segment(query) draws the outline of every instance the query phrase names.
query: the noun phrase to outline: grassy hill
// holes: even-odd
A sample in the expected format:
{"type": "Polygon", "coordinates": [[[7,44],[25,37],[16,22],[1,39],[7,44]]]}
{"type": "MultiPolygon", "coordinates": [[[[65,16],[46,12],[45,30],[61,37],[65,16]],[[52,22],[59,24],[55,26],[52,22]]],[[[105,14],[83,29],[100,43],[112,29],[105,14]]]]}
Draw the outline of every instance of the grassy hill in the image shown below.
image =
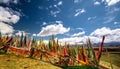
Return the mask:
{"type": "Polygon", "coordinates": [[[19,56],[15,56],[14,54],[8,54],[10,53],[6,54],[0,53],[0,69],[62,69],[58,67],[48,63],[42,62],[41,62],[37,60],[32,59],[19,56]]]}

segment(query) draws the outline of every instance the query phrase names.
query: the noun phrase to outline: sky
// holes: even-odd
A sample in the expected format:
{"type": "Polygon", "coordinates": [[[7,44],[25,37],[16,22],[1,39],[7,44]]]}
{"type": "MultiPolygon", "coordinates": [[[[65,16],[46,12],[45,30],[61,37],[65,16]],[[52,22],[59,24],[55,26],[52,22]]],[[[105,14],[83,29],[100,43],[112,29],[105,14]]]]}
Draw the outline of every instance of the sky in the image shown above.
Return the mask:
{"type": "Polygon", "coordinates": [[[0,31],[2,34],[3,35],[21,35],[21,33],[30,35],[29,36],[29,37],[33,37],[39,40],[41,39],[45,39],[46,41],[50,39],[51,35],[54,35],[56,39],[59,39],[59,42],[63,43],[68,42],[69,44],[84,43],[85,43],[88,38],[90,38],[93,43],[97,43],[101,42],[102,36],[105,35],[106,35],[105,43],[114,42],[120,42],[120,0],[0,0],[0,31]]]}

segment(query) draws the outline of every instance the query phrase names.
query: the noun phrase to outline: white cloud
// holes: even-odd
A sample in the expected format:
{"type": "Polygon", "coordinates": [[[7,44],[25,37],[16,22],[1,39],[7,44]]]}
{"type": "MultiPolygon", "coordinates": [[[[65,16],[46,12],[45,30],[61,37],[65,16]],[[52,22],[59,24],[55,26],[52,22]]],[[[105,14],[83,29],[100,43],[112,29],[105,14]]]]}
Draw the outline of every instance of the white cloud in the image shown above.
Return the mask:
{"type": "Polygon", "coordinates": [[[119,23],[118,22],[114,22],[115,25],[119,23]]]}
{"type": "Polygon", "coordinates": [[[104,35],[106,35],[107,38],[106,38],[105,42],[120,42],[120,34],[119,36],[120,32],[120,28],[114,29],[113,30],[109,28],[103,27],[104,28],[97,29],[89,35],[93,36],[100,37],[104,35]]]}
{"type": "Polygon", "coordinates": [[[63,3],[64,2],[60,1],[58,2],[58,6],[62,5],[63,3]]]}
{"type": "Polygon", "coordinates": [[[50,13],[52,16],[57,17],[57,14],[61,12],[61,9],[58,7],[64,3],[61,1],[57,2],[59,3],[53,5],[53,7],[52,6],[51,4],[49,7],[49,8],[55,8],[57,10],[51,10],[50,13]]]}
{"type": "Polygon", "coordinates": [[[114,7],[107,7],[106,11],[105,9],[106,12],[105,17],[103,17],[104,22],[102,23],[112,23],[116,20],[115,19],[118,15],[120,11],[120,8],[114,7]]]}
{"type": "Polygon", "coordinates": [[[96,1],[95,3],[94,1],[94,5],[100,5],[100,2],[96,1]]]}
{"type": "Polygon", "coordinates": [[[57,5],[54,5],[54,7],[57,7],[57,5]]]}
{"type": "Polygon", "coordinates": [[[105,27],[101,27],[103,28],[99,28],[93,31],[90,35],[86,36],[85,35],[83,36],[79,36],[75,37],[65,38],[59,39],[59,42],[64,45],[65,43],[66,42],[70,44],[74,44],[75,46],[76,42],[78,44],[86,43],[86,41],[89,37],[92,43],[98,43],[102,41],[102,36],[105,35],[106,35],[105,42],[105,43],[114,42],[120,42],[120,28],[112,29],[105,27]]]}
{"type": "Polygon", "coordinates": [[[81,31],[83,32],[76,33],[72,35],[73,37],[80,36],[84,35],[85,33],[85,31],[81,31]]]}
{"type": "Polygon", "coordinates": [[[113,16],[108,16],[104,18],[106,20],[102,23],[109,23],[113,21],[114,21],[115,17],[113,16]]]}
{"type": "Polygon", "coordinates": [[[4,3],[7,4],[12,3],[17,4],[19,0],[0,0],[0,3],[4,3]]]}
{"type": "Polygon", "coordinates": [[[107,35],[111,33],[111,29],[110,28],[102,27],[103,28],[99,28],[95,30],[95,31],[90,34],[90,35],[95,36],[100,36],[107,35]]]}
{"type": "Polygon", "coordinates": [[[103,0],[103,2],[104,2],[109,6],[115,5],[116,4],[120,2],[120,0],[103,0]]]}
{"type": "Polygon", "coordinates": [[[14,32],[14,31],[13,27],[9,25],[2,22],[0,22],[0,32],[3,34],[10,34],[14,32]]]}
{"type": "Polygon", "coordinates": [[[61,21],[56,21],[56,23],[64,23],[61,21]]]}
{"type": "Polygon", "coordinates": [[[110,7],[106,10],[108,15],[118,13],[120,12],[120,8],[114,7],[110,7]]]}
{"type": "Polygon", "coordinates": [[[75,15],[73,16],[77,16],[81,14],[86,12],[85,9],[77,9],[75,15]]]}
{"type": "Polygon", "coordinates": [[[59,39],[59,41],[63,46],[65,43],[66,42],[73,45],[78,44],[86,44],[86,41],[89,37],[92,43],[96,43],[101,42],[101,39],[103,38],[99,38],[94,36],[83,36],[81,37],[75,37],[65,38],[59,39]]]}
{"type": "MultiPolygon", "coordinates": [[[[0,22],[15,23],[14,24],[18,22],[20,18],[19,15],[15,14],[14,11],[6,7],[7,8],[4,8],[0,6],[0,22]]],[[[17,11],[17,13],[18,13],[18,12],[17,11]]]]}
{"type": "Polygon", "coordinates": [[[74,0],[74,3],[79,3],[79,0],[74,0]]]}
{"type": "Polygon", "coordinates": [[[95,19],[97,17],[95,16],[93,17],[88,17],[88,21],[91,20],[95,19]]]}
{"type": "Polygon", "coordinates": [[[116,25],[120,24],[120,22],[114,22],[115,26],[116,25]]]}
{"type": "Polygon", "coordinates": [[[37,34],[33,34],[32,36],[37,36],[37,34]]]}
{"type": "Polygon", "coordinates": [[[48,23],[44,22],[43,23],[42,25],[46,25],[48,23]]]}
{"type": "Polygon", "coordinates": [[[50,11],[51,15],[55,17],[57,17],[57,14],[61,12],[59,11],[50,11]]]}
{"type": "Polygon", "coordinates": [[[77,28],[75,29],[82,30],[83,32],[83,28],[77,28]]]}
{"type": "Polygon", "coordinates": [[[2,34],[10,34],[14,32],[14,27],[13,29],[12,24],[15,24],[19,21],[20,17],[18,14],[18,12],[16,13],[17,12],[10,9],[7,7],[5,8],[0,6],[0,30],[2,34]]]}
{"type": "Polygon", "coordinates": [[[70,43],[68,44],[74,45],[79,42],[80,43],[82,41],[83,37],[69,37],[71,38],[67,38],[59,39],[59,42],[63,45],[65,45],[65,43],[70,43]]]}
{"type": "Polygon", "coordinates": [[[71,29],[69,28],[62,27],[64,26],[61,24],[52,24],[54,25],[49,25],[45,27],[44,26],[38,35],[41,36],[48,36],[52,35],[63,34],[69,31],[71,29]]]}
{"type": "Polygon", "coordinates": [[[74,3],[78,3],[80,1],[78,0],[74,0],[74,3]]]}

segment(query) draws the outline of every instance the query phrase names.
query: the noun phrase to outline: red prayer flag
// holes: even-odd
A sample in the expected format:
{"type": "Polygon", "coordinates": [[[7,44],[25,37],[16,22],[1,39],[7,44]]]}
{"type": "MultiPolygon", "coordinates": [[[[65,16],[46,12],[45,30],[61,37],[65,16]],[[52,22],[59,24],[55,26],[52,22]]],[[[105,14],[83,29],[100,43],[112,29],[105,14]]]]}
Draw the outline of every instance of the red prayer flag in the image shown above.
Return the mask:
{"type": "Polygon", "coordinates": [[[67,51],[65,47],[63,51],[63,56],[66,56],[67,55],[67,51]]]}
{"type": "Polygon", "coordinates": [[[102,38],[102,41],[98,50],[97,58],[98,62],[100,58],[101,56],[102,51],[101,53],[103,45],[105,37],[104,35],[102,38]]]}

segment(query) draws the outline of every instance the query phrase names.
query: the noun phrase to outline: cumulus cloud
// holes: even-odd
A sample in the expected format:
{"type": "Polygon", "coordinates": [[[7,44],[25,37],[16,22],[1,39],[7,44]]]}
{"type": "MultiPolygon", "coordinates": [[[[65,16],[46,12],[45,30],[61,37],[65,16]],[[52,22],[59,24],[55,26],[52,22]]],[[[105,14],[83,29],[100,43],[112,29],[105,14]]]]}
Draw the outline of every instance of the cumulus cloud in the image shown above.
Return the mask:
{"type": "Polygon", "coordinates": [[[13,27],[9,25],[2,22],[0,22],[0,32],[3,34],[10,34],[14,32],[14,31],[13,27]]]}
{"type": "Polygon", "coordinates": [[[109,28],[105,27],[97,29],[89,35],[92,35],[90,36],[100,37],[104,35],[106,35],[107,39],[106,37],[106,42],[120,42],[120,35],[119,37],[120,32],[120,28],[114,29],[113,30],[109,28]]]}
{"type": "Polygon", "coordinates": [[[86,43],[86,41],[89,37],[92,43],[97,43],[101,42],[103,34],[104,35],[106,35],[105,43],[114,42],[120,42],[120,34],[119,36],[120,32],[120,28],[112,29],[105,27],[101,27],[103,28],[99,28],[93,31],[90,35],[86,36],[87,35],[82,36],[78,36],[74,37],[66,38],[59,39],[59,42],[64,45],[65,43],[66,42],[70,44],[76,45],[74,44],[78,43],[76,44],[81,44],[86,43]]]}
{"type": "Polygon", "coordinates": [[[90,39],[92,43],[96,43],[101,42],[101,39],[103,38],[99,38],[94,36],[81,36],[83,37],[78,36],[80,37],[75,37],[65,38],[59,39],[59,42],[63,45],[66,43],[64,42],[71,44],[71,45],[80,44],[86,44],[88,37],[90,39]]]}
{"type": "Polygon", "coordinates": [[[100,36],[107,35],[111,33],[111,29],[106,27],[102,27],[104,28],[99,28],[95,30],[95,31],[90,34],[90,35],[95,36],[100,36]]]}
{"type": "Polygon", "coordinates": [[[120,2],[120,0],[101,0],[104,2],[109,6],[111,6],[116,4],[120,2]]]}
{"type": "Polygon", "coordinates": [[[48,36],[52,35],[63,34],[69,31],[70,29],[71,28],[67,28],[63,27],[63,24],[52,24],[54,25],[49,25],[45,27],[44,26],[38,35],[41,36],[48,36]]]}
{"type": "Polygon", "coordinates": [[[84,35],[85,33],[85,31],[81,31],[83,32],[76,33],[72,35],[73,37],[80,36],[84,35]]]}
{"type": "Polygon", "coordinates": [[[81,14],[86,12],[85,9],[77,9],[75,15],[73,16],[77,16],[81,14]]]}
{"type": "Polygon", "coordinates": [[[18,12],[16,13],[17,12],[12,10],[7,7],[5,8],[0,6],[0,30],[2,34],[7,34],[15,32],[14,31],[14,27],[13,29],[12,24],[15,24],[19,21],[20,17],[18,14],[18,12]]]}
{"type": "Polygon", "coordinates": [[[12,3],[17,4],[19,0],[0,0],[0,3],[4,3],[7,4],[12,3]]]}
{"type": "Polygon", "coordinates": [[[95,0],[94,5],[100,5],[100,2],[96,1],[95,0]]]}
{"type": "Polygon", "coordinates": [[[15,12],[7,7],[6,8],[0,7],[0,22],[15,23],[17,23],[20,18],[19,15],[15,14],[15,12]]]}

